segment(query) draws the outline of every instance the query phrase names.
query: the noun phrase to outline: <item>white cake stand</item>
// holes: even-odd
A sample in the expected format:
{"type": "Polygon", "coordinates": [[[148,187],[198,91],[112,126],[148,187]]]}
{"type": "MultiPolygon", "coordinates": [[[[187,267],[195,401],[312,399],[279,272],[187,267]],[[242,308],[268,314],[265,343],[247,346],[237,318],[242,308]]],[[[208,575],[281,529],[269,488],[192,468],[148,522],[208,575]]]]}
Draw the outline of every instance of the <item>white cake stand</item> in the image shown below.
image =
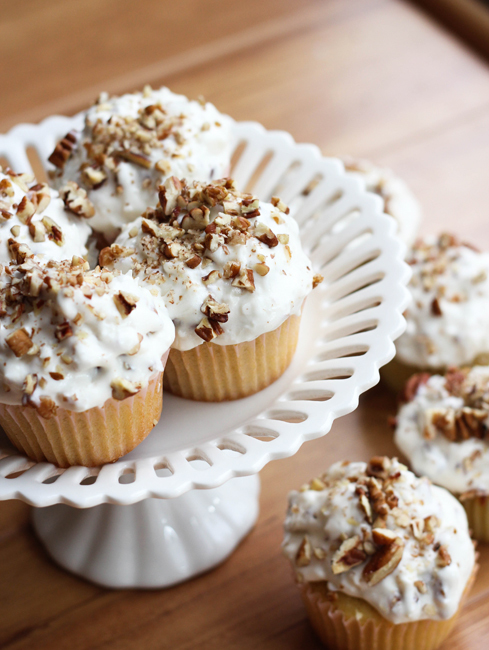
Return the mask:
{"type": "MultiPolygon", "coordinates": [[[[236,123],[233,175],[241,187],[246,187],[268,200],[287,173],[292,180],[281,194],[300,223],[305,249],[326,280],[306,301],[298,350],[290,368],[278,381],[262,392],[240,401],[218,404],[194,403],[165,394],[163,416],[148,438],[131,453],[112,464],[97,468],[75,467],[63,470],[49,463],[34,463],[12,448],[5,437],[0,438],[0,499],[20,499],[36,507],[33,516],[35,530],[52,557],[68,570],[102,585],[113,587],[162,587],[172,585],[213,567],[227,557],[253,526],[258,512],[259,472],[267,462],[293,455],[305,441],[326,435],[335,418],[355,410],[360,394],[378,382],[379,368],[394,356],[393,340],[403,332],[409,270],[403,261],[402,245],[395,239],[395,221],[383,214],[381,199],[366,192],[361,181],[346,174],[339,160],[323,158],[316,146],[296,144],[288,133],[269,132],[256,123],[236,123]]],[[[0,139],[0,154],[17,170],[30,170],[27,152],[34,150],[45,161],[57,140],[81,121],[77,118],[51,117],[39,125],[19,125],[0,139]]]]}

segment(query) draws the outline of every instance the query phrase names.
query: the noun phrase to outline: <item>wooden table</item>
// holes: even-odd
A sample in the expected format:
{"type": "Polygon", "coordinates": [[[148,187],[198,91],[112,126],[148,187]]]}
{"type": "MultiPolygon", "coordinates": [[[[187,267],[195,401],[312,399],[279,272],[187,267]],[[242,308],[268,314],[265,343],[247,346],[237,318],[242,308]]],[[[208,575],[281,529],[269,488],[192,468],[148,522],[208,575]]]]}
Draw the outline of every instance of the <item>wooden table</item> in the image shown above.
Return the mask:
{"type": "MultiPolygon", "coordinates": [[[[317,143],[326,154],[350,154],[368,157],[392,167],[407,180],[421,200],[425,213],[424,231],[451,229],[489,249],[487,210],[489,203],[489,72],[484,62],[414,7],[399,0],[211,0],[204,3],[197,0],[127,2],[119,0],[25,0],[21,3],[2,3],[0,22],[1,132],[21,120],[38,120],[53,112],[69,113],[82,108],[103,89],[118,93],[149,84],[165,84],[194,98],[201,94],[238,119],[258,120],[267,127],[289,130],[297,140],[317,143]]],[[[207,575],[166,591],[108,591],[74,578],[50,562],[29,528],[29,507],[15,501],[0,503],[0,647],[6,650],[183,649],[312,649],[320,647],[307,621],[289,569],[279,550],[287,493],[338,459],[368,459],[372,453],[396,453],[385,417],[395,409],[394,399],[380,386],[362,398],[358,411],[338,421],[326,438],[306,444],[293,458],[270,464],[262,473],[261,515],[254,531],[225,564],[207,575]]],[[[472,595],[445,649],[482,650],[489,642],[489,550],[482,548],[482,567],[472,595]]]]}

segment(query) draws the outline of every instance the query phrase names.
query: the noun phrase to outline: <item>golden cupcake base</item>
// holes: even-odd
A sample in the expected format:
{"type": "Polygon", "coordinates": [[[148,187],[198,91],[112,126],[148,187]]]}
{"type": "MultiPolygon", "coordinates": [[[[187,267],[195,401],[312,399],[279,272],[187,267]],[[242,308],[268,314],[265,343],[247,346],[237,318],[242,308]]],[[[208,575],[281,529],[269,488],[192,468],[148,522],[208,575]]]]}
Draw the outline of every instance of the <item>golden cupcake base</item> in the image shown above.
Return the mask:
{"type": "Polygon", "coordinates": [[[90,467],[112,462],[129,452],[145,439],[160,418],[162,407],[162,373],[149,381],[148,386],[129,398],[122,400],[108,399],[102,407],[94,407],[83,412],[79,412],[58,408],[55,416],[49,419],[41,417],[35,408],[29,406],[0,404],[0,422],[12,444],[31,459],[38,462],[48,461],[62,467],[77,465],[90,467]]]}
{"type": "Polygon", "coordinates": [[[426,619],[406,623],[394,624],[383,617],[377,610],[364,600],[341,593],[329,591],[326,582],[312,582],[299,585],[301,593],[310,621],[319,637],[328,650],[436,650],[447,637],[457,621],[458,615],[472,586],[478,568],[476,564],[466,587],[457,613],[449,620],[436,620],[426,619]]]}
{"type": "Polygon", "coordinates": [[[300,326],[300,316],[290,316],[278,329],[260,336],[255,340],[234,345],[224,346],[213,343],[203,343],[192,349],[184,352],[171,348],[164,375],[164,388],[175,395],[191,400],[214,402],[239,399],[257,393],[278,379],[290,365],[296,349],[300,326]]]}
{"type": "Polygon", "coordinates": [[[486,496],[475,496],[473,497],[461,499],[462,505],[463,505],[467,515],[468,523],[473,538],[482,543],[489,543],[489,498],[486,496]]]}

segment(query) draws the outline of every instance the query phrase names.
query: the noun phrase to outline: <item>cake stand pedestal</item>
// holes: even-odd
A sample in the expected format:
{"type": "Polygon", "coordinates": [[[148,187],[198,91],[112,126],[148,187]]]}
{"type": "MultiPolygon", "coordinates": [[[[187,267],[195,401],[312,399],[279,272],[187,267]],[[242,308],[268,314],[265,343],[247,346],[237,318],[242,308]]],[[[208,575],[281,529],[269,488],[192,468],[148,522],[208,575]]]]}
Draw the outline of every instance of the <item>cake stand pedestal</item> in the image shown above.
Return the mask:
{"type": "MultiPolygon", "coordinates": [[[[356,409],[360,394],[379,381],[379,368],[394,357],[394,341],[406,327],[402,314],[408,302],[409,269],[403,260],[404,247],[396,238],[394,220],[383,213],[382,199],[367,192],[362,181],[346,173],[340,161],[323,157],[316,146],[295,143],[290,134],[266,130],[257,123],[233,123],[236,160],[231,173],[240,188],[251,191],[264,200],[270,200],[278,188],[299,225],[303,246],[316,270],[324,276],[324,281],[308,298],[304,308],[298,347],[294,360],[282,377],[263,391],[242,400],[218,404],[190,402],[165,394],[162,419],[142,444],[117,462],[97,468],[73,467],[64,470],[48,463],[35,463],[20,455],[0,433],[0,499],[22,499],[34,507],[34,528],[51,556],[65,568],[98,584],[113,587],[166,587],[205,571],[225,559],[253,526],[258,512],[259,472],[268,462],[294,455],[303,443],[328,434],[335,419],[356,409]]],[[[73,128],[80,128],[82,116],[71,118],[53,116],[38,125],[19,125],[0,138],[0,153],[16,171],[30,171],[27,149],[33,147],[45,162],[57,141],[73,128]]]]}
{"type": "Polygon", "coordinates": [[[167,587],[209,570],[227,558],[255,524],[259,509],[259,477],[255,475],[231,480],[220,487],[207,490],[194,490],[174,499],[146,499],[131,505],[102,504],[89,509],[77,509],[63,504],[33,509],[33,523],[36,532],[49,554],[56,562],[69,571],[103,586],[115,588],[133,587],[146,588],[167,587]]]}

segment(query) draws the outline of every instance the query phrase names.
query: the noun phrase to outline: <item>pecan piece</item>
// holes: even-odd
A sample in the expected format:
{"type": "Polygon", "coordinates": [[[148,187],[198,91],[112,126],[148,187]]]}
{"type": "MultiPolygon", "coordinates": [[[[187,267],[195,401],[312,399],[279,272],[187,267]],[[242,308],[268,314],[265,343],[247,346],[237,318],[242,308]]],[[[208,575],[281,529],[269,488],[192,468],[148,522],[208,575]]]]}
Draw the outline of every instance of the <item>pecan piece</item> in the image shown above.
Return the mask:
{"type": "Polygon", "coordinates": [[[366,472],[367,476],[372,477],[383,479],[387,478],[391,466],[391,462],[389,458],[384,456],[376,456],[371,458],[367,466],[366,472]]]}
{"type": "MultiPolygon", "coordinates": [[[[320,284],[323,282],[324,278],[320,273],[316,273],[313,277],[313,280],[312,284],[314,290],[319,284],[320,284]]],[[[280,239],[280,234],[279,237],[280,239]]]]}
{"type": "Polygon", "coordinates": [[[49,419],[55,416],[58,408],[54,401],[50,397],[46,396],[40,396],[40,404],[36,407],[39,415],[45,419],[49,419]]]}
{"type": "Polygon", "coordinates": [[[202,259],[201,257],[197,255],[193,255],[192,257],[188,258],[185,262],[186,266],[187,266],[192,269],[196,268],[201,263],[202,259]]]}
{"type": "MultiPolygon", "coordinates": [[[[218,323],[214,323],[206,317],[204,317],[195,329],[195,333],[206,342],[210,342],[211,341],[218,336],[215,325],[218,325],[218,323]]],[[[222,333],[222,327],[221,330],[219,333],[222,333]]]]}
{"type": "Polygon", "coordinates": [[[61,341],[74,335],[70,324],[68,321],[64,321],[64,322],[56,326],[55,335],[58,341],[61,341]]]}
{"type": "Polygon", "coordinates": [[[401,561],[404,549],[404,541],[399,537],[388,545],[381,546],[373,556],[369,560],[363,570],[362,576],[370,586],[374,586],[380,582],[394,571],[401,561]]]}
{"type": "Polygon", "coordinates": [[[440,568],[442,568],[450,565],[452,560],[450,555],[446,547],[442,545],[439,549],[436,560],[436,565],[440,568]]]}
{"type": "Polygon", "coordinates": [[[309,565],[311,561],[312,555],[312,547],[306,535],[302,541],[298,549],[295,560],[298,567],[304,567],[309,565]]]}
{"type": "Polygon", "coordinates": [[[122,159],[147,169],[151,169],[152,163],[149,157],[139,152],[131,150],[122,149],[114,153],[114,157],[122,159]]]}
{"type": "Polygon", "coordinates": [[[279,242],[277,237],[270,228],[268,228],[264,223],[260,222],[255,226],[255,235],[257,239],[269,246],[271,248],[276,247],[279,242]]]}
{"type": "Polygon", "coordinates": [[[438,317],[442,315],[442,312],[441,307],[439,301],[437,297],[435,297],[432,302],[431,305],[431,311],[433,315],[438,317]]]}
{"type": "Polygon", "coordinates": [[[161,207],[163,210],[165,215],[170,215],[177,206],[177,200],[183,189],[183,184],[177,177],[172,176],[167,179],[163,185],[159,187],[159,194],[158,194],[161,207]]]}
{"type": "Polygon", "coordinates": [[[24,328],[16,330],[7,336],[5,340],[8,346],[17,357],[21,357],[27,354],[34,355],[38,348],[33,342],[24,328]]]}
{"type": "Polygon", "coordinates": [[[205,314],[208,318],[223,323],[228,321],[228,314],[230,313],[230,309],[228,305],[224,303],[219,303],[210,295],[208,295],[201,307],[201,312],[205,314]]]}
{"type": "Polygon", "coordinates": [[[116,306],[123,319],[130,315],[132,311],[136,308],[139,298],[129,293],[120,291],[118,294],[114,295],[113,299],[116,306]]]}
{"type": "Polygon", "coordinates": [[[119,400],[123,400],[137,393],[139,389],[131,382],[119,377],[114,379],[111,383],[112,393],[113,398],[119,400]]]}
{"type": "Polygon", "coordinates": [[[92,203],[88,198],[87,192],[76,183],[72,181],[68,181],[60,190],[59,193],[67,210],[82,218],[88,219],[94,216],[95,212],[95,209],[92,203]]]}
{"type": "Polygon", "coordinates": [[[272,196],[271,201],[272,205],[282,212],[286,213],[284,214],[289,214],[290,210],[288,206],[278,197],[274,196],[272,196]]]}
{"type": "Polygon", "coordinates": [[[232,280],[232,285],[251,292],[255,291],[254,275],[252,269],[245,268],[240,270],[239,274],[232,280]]]}
{"type": "Polygon", "coordinates": [[[29,200],[27,196],[24,196],[17,206],[16,214],[21,223],[26,224],[30,218],[34,215],[36,211],[36,207],[33,202],[29,200]]]}
{"type": "Polygon", "coordinates": [[[48,234],[48,238],[53,241],[59,246],[62,246],[64,243],[64,239],[62,231],[58,225],[48,216],[44,216],[42,219],[42,222],[45,227],[48,234]]]}
{"type": "Polygon", "coordinates": [[[15,260],[17,264],[21,264],[25,262],[28,258],[33,257],[33,255],[29,247],[25,244],[21,244],[14,240],[11,237],[8,241],[8,246],[11,257],[15,260]]]}
{"type": "Polygon", "coordinates": [[[354,567],[364,562],[367,556],[363,549],[360,537],[357,535],[342,542],[338,550],[334,554],[332,558],[332,570],[335,575],[345,572],[354,567]]]}
{"type": "Polygon", "coordinates": [[[45,241],[46,229],[41,221],[30,221],[28,226],[29,232],[34,242],[41,242],[45,241]]]}
{"type": "Polygon", "coordinates": [[[223,272],[223,277],[227,279],[233,278],[237,276],[241,268],[241,264],[238,262],[228,262],[224,265],[223,272]]]}
{"type": "Polygon", "coordinates": [[[418,373],[410,377],[406,383],[399,397],[401,402],[409,402],[413,400],[417,393],[420,386],[426,384],[429,379],[431,375],[428,373],[418,373]]]}
{"type": "Polygon", "coordinates": [[[54,150],[51,154],[48,159],[54,166],[60,169],[63,169],[65,164],[70,157],[75,147],[77,139],[75,131],[71,131],[65,135],[64,138],[57,143],[54,150]]]}

